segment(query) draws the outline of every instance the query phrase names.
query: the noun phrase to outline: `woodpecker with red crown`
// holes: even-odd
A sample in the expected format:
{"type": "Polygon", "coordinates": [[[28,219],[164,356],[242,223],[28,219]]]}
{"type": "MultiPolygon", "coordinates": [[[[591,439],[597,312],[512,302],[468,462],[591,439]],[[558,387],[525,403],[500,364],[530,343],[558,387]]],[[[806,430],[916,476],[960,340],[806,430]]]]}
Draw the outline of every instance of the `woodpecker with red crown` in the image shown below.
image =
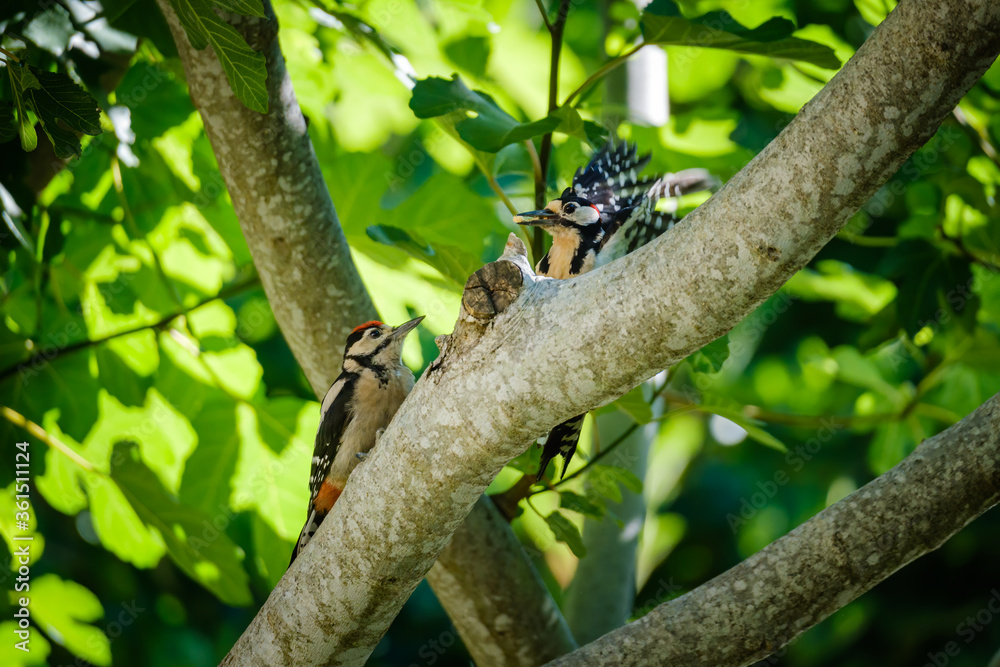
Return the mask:
{"type": "MultiPolygon", "coordinates": [[[[513,220],[519,224],[540,227],[553,237],[551,248],[536,265],[536,274],[565,280],[580,275],[625,255],[655,238],[676,224],[676,198],[682,195],[710,189],[719,182],[704,169],[689,169],[673,174],[642,177],[638,175],[651,159],[649,154],[637,158],[636,146],[624,142],[617,147],[609,144],[595,154],[586,166],[577,170],[572,183],[559,197],[549,202],[544,209],[520,213],[513,220]],[[672,208],[658,212],[657,205],[662,198],[674,199],[672,208]]],[[[537,477],[542,478],[550,461],[558,454],[564,457],[563,476],[576,449],[585,415],[579,415],[557,426],[551,431],[544,445],[537,477]]]]}
{"type": "Polygon", "coordinates": [[[307,518],[291,557],[291,563],[305,547],[340,496],[352,471],[368,454],[414,385],[414,374],[402,363],[401,354],[404,338],[423,320],[422,315],[395,328],[378,321],[367,322],[355,328],[347,339],[341,373],[325,395],[321,407],[320,426],[316,437],[309,484],[310,494],[307,518]]]}

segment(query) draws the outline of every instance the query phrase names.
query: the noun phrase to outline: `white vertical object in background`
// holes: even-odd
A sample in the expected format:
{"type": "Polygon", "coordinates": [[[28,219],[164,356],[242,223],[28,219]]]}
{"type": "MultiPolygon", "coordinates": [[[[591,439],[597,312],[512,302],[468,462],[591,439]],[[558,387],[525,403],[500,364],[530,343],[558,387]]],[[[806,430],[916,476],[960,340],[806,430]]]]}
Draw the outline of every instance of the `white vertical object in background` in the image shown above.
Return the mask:
{"type": "Polygon", "coordinates": [[[643,48],[626,63],[627,73],[627,103],[635,121],[657,127],[665,125],[669,119],[669,108],[667,54],[659,45],[648,45],[643,48]]]}

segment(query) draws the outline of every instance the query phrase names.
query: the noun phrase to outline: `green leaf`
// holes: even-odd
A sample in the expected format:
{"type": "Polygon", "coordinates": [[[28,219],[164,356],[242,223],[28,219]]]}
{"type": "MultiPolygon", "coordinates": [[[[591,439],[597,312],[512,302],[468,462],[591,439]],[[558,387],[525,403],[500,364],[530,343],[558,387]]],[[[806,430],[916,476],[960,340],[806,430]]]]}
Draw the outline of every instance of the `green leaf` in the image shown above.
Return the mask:
{"type": "Polygon", "coordinates": [[[652,410],[650,405],[643,395],[642,385],[634,388],[626,394],[615,401],[613,405],[627,414],[638,424],[646,424],[653,420],[652,410]]]}
{"type": "Polygon", "coordinates": [[[748,54],[803,61],[829,69],[838,69],[841,63],[831,48],[822,44],[790,36],[796,27],[790,21],[775,16],[753,30],[741,25],[725,11],[715,11],[689,19],[682,17],[676,4],[668,0],[656,0],[646,7],[642,14],[641,25],[644,42],[649,43],[717,48],[748,54]]]}
{"type": "Polygon", "coordinates": [[[605,513],[605,509],[599,501],[571,491],[560,491],[560,507],[564,509],[568,509],[587,516],[598,519],[602,518],[605,513]]]}
{"type": "MultiPolygon", "coordinates": [[[[192,46],[199,51],[211,44],[237,97],[249,108],[262,113],[268,113],[268,95],[266,87],[266,64],[264,55],[251,49],[241,34],[231,25],[216,14],[207,0],[170,0],[176,12],[192,46]]],[[[253,4],[245,1],[236,4],[253,4]]]]}
{"type": "Polygon", "coordinates": [[[24,29],[24,36],[41,48],[57,56],[61,56],[66,50],[71,37],[75,31],[68,11],[62,5],[51,5],[46,11],[36,15],[24,29]]]}
{"type": "Polygon", "coordinates": [[[13,104],[2,103],[0,106],[0,143],[5,143],[13,139],[18,136],[18,124],[15,116],[13,104]]]}
{"type": "Polygon", "coordinates": [[[633,472],[626,468],[615,466],[597,465],[593,467],[602,474],[608,476],[615,481],[622,484],[625,488],[637,494],[642,493],[643,483],[633,472]]]}
{"type": "Polygon", "coordinates": [[[588,473],[586,479],[586,485],[598,494],[610,500],[615,503],[621,503],[623,499],[622,493],[617,483],[617,476],[609,471],[607,466],[594,466],[588,473]]]}
{"type": "Polygon", "coordinates": [[[367,228],[366,233],[369,238],[381,244],[397,247],[410,256],[428,264],[459,284],[464,284],[470,274],[482,265],[478,258],[458,248],[441,244],[430,245],[418,234],[387,225],[372,225],[367,228]]]}
{"type": "Polygon", "coordinates": [[[708,374],[719,372],[730,355],[728,335],[725,335],[710,343],[688,357],[687,360],[695,371],[708,374]]]}
{"type": "Polygon", "coordinates": [[[111,665],[110,638],[100,629],[89,623],[105,618],[104,610],[97,596],[83,586],[75,582],[63,580],[52,574],[46,574],[31,582],[30,594],[32,615],[40,628],[54,641],[92,664],[102,666],[111,665]]]}
{"type": "Polygon", "coordinates": [[[558,512],[553,512],[544,519],[557,540],[566,544],[577,558],[582,558],[586,556],[586,549],[583,543],[582,536],[574,523],[558,512]]]}
{"type": "Polygon", "coordinates": [[[880,269],[893,277],[898,287],[896,302],[897,314],[900,326],[912,335],[926,325],[935,327],[951,318],[952,313],[972,318],[978,307],[977,296],[968,289],[973,281],[969,262],[949,254],[922,240],[900,242],[884,256],[880,269]]]}
{"type": "Polygon", "coordinates": [[[854,0],[854,4],[864,20],[873,26],[878,26],[897,5],[897,0],[854,0]]]}
{"type": "Polygon", "coordinates": [[[418,118],[429,118],[462,112],[469,116],[455,123],[455,128],[462,140],[479,150],[494,153],[505,146],[553,131],[560,123],[559,118],[551,116],[529,123],[520,123],[500,108],[487,93],[468,89],[456,73],[451,80],[433,76],[416,82],[409,105],[418,118]]]}
{"type": "Polygon", "coordinates": [[[223,531],[231,519],[226,507],[218,508],[215,514],[209,516],[191,507],[182,505],[167,491],[154,473],[140,459],[137,445],[131,442],[123,441],[116,444],[113,451],[111,475],[128,501],[145,524],[156,531],[163,539],[173,561],[189,576],[210,590],[224,603],[237,606],[249,604],[251,600],[247,574],[241,561],[242,552],[223,531]]]}
{"type": "Polygon", "coordinates": [[[37,147],[37,134],[27,113],[28,99],[28,90],[40,88],[40,84],[27,66],[22,63],[10,64],[6,67],[9,77],[14,100],[14,104],[17,110],[18,133],[23,151],[31,152],[37,147]]]}
{"type": "Polygon", "coordinates": [[[748,418],[738,410],[723,406],[702,404],[698,406],[700,410],[721,416],[735,423],[746,431],[748,437],[758,443],[781,452],[787,452],[788,450],[784,443],[761,427],[762,422],[748,418]]]}
{"type": "Polygon", "coordinates": [[[213,4],[224,11],[235,14],[265,18],[266,14],[261,0],[212,0],[213,4]]]}
{"type": "Polygon", "coordinates": [[[15,621],[4,621],[0,626],[0,636],[12,638],[12,640],[0,644],[0,663],[8,667],[15,667],[39,665],[48,665],[47,659],[51,651],[51,645],[43,635],[36,633],[31,636],[30,649],[27,653],[15,647],[15,643],[21,640],[14,634],[19,628],[15,621]]]}
{"type": "Polygon", "coordinates": [[[453,64],[466,70],[477,77],[485,77],[490,53],[490,39],[480,36],[467,36],[447,42],[443,47],[444,53],[453,64]]]}
{"type": "Polygon", "coordinates": [[[101,131],[100,120],[100,110],[95,99],[76,84],[66,74],[34,71],[40,87],[31,91],[32,106],[52,144],[56,155],[61,158],[78,157],[81,153],[81,145],[76,133],[99,135],[101,131]]]}

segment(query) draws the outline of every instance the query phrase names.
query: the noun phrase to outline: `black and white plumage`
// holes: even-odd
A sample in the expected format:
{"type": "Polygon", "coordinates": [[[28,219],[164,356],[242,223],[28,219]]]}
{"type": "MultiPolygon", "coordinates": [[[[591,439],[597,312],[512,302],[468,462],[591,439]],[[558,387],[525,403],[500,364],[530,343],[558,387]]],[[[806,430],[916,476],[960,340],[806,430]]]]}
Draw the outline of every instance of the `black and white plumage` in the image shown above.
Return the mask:
{"type": "MultiPolygon", "coordinates": [[[[631,252],[665,232],[677,223],[675,197],[714,188],[719,182],[704,169],[691,169],[661,176],[640,176],[640,171],[650,162],[650,155],[637,156],[636,146],[624,142],[618,146],[608,145],[596,153],[585,167],[577,170],[572,185],[543,209],[519,214],[513,220],[520,224],[540,227],[553,237],[552,246],[536,267],[536,274],[552,278],[565,279],[580,275],[631,252]],[[657,211],[657,203],[664,198],[675,199],[667,210],[657,211]]],[[[563,476],[577,446],[584,416],[580,415],[559,425],[551,431],[544,445],[538,477],[542,477],[550,461],[558,454],[564,457],[563,476]]]]}
{"type": "Polygon", "coordinates": [[[367,322],[354,329],[347,339],[341,373],[325,395],[321,407],[321,417],[315,443],[309,482],[310,495],[307,518],[292,554],[291,561],[304,549],[341,494],[352,471],[375,445],[378,437],[387,426],[414,384],[414,374],[400,361],[404,337],[417,326],[424,317],[419,317],[394,328],[377,321],[367,322]]]}

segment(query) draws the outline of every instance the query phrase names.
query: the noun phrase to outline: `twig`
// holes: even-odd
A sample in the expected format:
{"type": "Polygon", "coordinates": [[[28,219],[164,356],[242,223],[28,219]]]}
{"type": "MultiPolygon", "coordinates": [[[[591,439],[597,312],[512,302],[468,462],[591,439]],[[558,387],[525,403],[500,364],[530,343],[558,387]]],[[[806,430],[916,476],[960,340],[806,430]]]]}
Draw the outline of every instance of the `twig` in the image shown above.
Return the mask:
{"type": "Polygon", "coordinates": [[[0,53],[9,58],[15,63],[19,63],[21,62],[19,58],[11,52],[7,50],[0,46],[0,53]]]}
{"type": "Polygon", "coordinates": [[[56,350],[41,350],[24,361],[6,368],[0,371],[0,381],[4,380],[22,368],[33,365],[37,361],[42,360],[48,363],[53,361],[57,358],[76,351],[105,343],[116,338],[131,335],[149,329],[161,329],[167,326],[176,318],[187,314],[217,300],[227,298],[259,284],[259,277],[254,274],[253,278],[227,287],[214,296],[205,299],[184,311],[171,313],[166,315],[158,321],[114,333],[98,339],[91,339],[79,341],[56,350]]]}
{"type": "Polygon", "coordinates": [[[43,428],[7,406],[0,406],[0,413],[8,422],[25,430],[34,437],[63,454],[89,472],[102,473],[94,465],[57,438],[49,433],[43,428]]]}
{"type": "Polygon", "coordinates": [[[576,89],[568,95],[563,105],[569,105],[577,96],[581,94],[590,86],[614,69],[620,65],[647,44],[643,42],[636,45],[631,49],[607,62],[589,77],[576,89]]]}
{"type": "Polygon", "coordinates": [[[542,2],[542,0],[536,0],[536,4],[542,17],[544,24],[549,32],[552,33],[554,27],[548,17],[547,11],[542,2]]]}
{"type": "MultiPolygon", "coordinates": [[[[548,101],[548,113],[554,112],[558,107],[558,84],[559,64],[564,31],[569,9],[569,0],[560,0],[557,17],[551,24],[550,32],[551,36],[550,73],[548,101]]],[[[552,131],[542,136],[539,154],[539,169],[536,175],[535,190],[535,207],[541,209],[546,203],[546,179],[550,161],[552,146],[552,131]]],[[[538,228],[533,229],[531,247],[534,262],[540,260],[544,251],[544,232],[538,228]]]]}

